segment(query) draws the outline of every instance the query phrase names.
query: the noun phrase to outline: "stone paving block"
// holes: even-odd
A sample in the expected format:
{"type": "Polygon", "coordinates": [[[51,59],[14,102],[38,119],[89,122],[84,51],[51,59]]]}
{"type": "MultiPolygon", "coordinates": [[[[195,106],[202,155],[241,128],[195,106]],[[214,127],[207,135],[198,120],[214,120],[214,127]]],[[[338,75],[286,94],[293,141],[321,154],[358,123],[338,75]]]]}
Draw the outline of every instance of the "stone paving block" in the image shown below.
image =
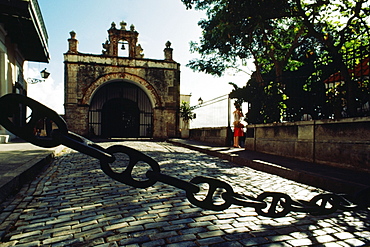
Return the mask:
{"type": "Polygon", "coordinates": [[[168,215],[166,216],[165,216],[155,219],[157,221],[171,221],[180,219],[179,215],[168,215]]]}
{"type": "Polygon", "coordinates": [[[217,230],[221,230],[232,229],[233,227],[232,225],[228,224],[218,224],[216,225],[212,225],[205,227],[209,230],[212,231],[217,230]]]}
{"type": "Polygon", "coordinates": [[[216,216],[217,218],[221,220],[224,219],[236,218],[240,217],[236,214],[232,214],[230,213],[226,214],[228,213],[224,214],[220,214],[216,216]]]}
{"type": "Polygon", "coordinates": [[[131,234],[123,233],[116,233],[115,231],[115,234],[111,236],[106,237],[106,242],[111,243],[119,241],[123,239],[126,239],[133,236],[131,234]]]}
{"type": "Polygon", "coordinates": [[[121,239],[123,240],[119,241],[119,245],[125,245],[141,243],[148,242],[152,240],[147,236],[142,236],[140,237],[131,238],[121,239]]]}
{"type": "Polygon", "coordinates": [[[259,247],[293,247],[289,244],[284,242],[279,242],[277,243],[271,243],[259,245],[259,247]]]}
{"type": "Polygon", "coordinates": [[[18,243],[16,244],[25,244],[31,242],[39,242],[52,237],[52,235],[50,234],[43,234],[41,235],[36,235],[32,236],[19,239],[18,238],[18,243]]]}
{"type": "Polygon", "coordinates": [[[15,240],[23,238],[26,238],[31,236],[40,235],[42,234],[42,231],[36,230],[38,231],[32,231],[24,233],[20,233],[12,236],[11,235],[10,240],[15,240]]]}
{"type": "Polygon", "coordinates": [[[313,238],[315,242],[320,243],[322,244],[336,241],[337,239],[330,235],[324,235],[322,236],[316,236],[313,238]]]}
{"type": "MultiPolygon", "coordinates": [[[[367,242],[363,241],[359,239],[351,238],[353,239],[347,239],[343,241],[345,242],[351,246],[366,246],[366,243],[369,243],[369,239],[367,239],[367,242]]],[[[367,246],[369,246],[368,244],[367,246]]]]}
{"type": "Polygon", "coordinates": [[[307,238],[299,238],[301,239],[287,240],[289,241],[285,241],[293,246],[309,246],[313,244],[313,241],[311,239],[307,238]]]}
{"type": "Polygon", "coordinates": [[[157,240],[163,238],[167,238],[175,236],[176,236],[179,234],[175,231],[168,231],[166,232],[162,232],[154,234],[153,234],[149,236],[151,240],[157,240]]]}
{"type": "Polygon", "coordinates": [[[213,215],[209,215],[207,216],[203,216],[194,218],[195,221],[208,221],[217,220],[217,217],[213,215]]]}
{"type": "Polygon", "coordinates": [[[62,231],[58,231],[53,233],[53,237],[55,237],[67,235],[79,233],[81,232],[81,229],[77,229],[79,228],[75,229],[71,229],[62,231]]]}
{"type": "Polygon", "coordinates": [[[192,234],[187,234],[185,235],[181,235],[170,237],[167,239],[169,243],[183,242],[191,240],[195,240],[197,239],[196,235],[192,234]]]}
{"type": "Polygon", "coordinates": [[[49,225],[55,228],[63,227],[65,226],[74,225],[78,224],[78,221],[73,220],[71,221],[60,221],[59,223],[55,224],[51,224],[49,225]]]}
{"type": "Polygon", "coordinates": [[[248,233],[230,233],[226,234],[223,238],[228,241],[234,241],[242,239],[252,238],[254,236],[252,236],[248,233]]]}
{"type": "Polygon", "coordinates": [[[96,229],[91,229],[87,231],[79,232],[75,233],[74,236],[75,237],[79,238],[80,237],[88,238],[91,234],[92,235],[99,233],[101,233],[104,231],[100,228],[94,228],[96,229]]]}
{"type": "MultiPolygon", "coordinates": [[[[96,227],[103,227],[108,225],[108,222],[104,221],[103,222],[99,222],[91,224],[90,224],[80,227],[82,230],[83,231],[96,227]]],[[[89,222],[91,222],[90,220],[89,222]]],[[[82,224],[84,224],[83,222],[82,224]]]]}
{"type": "Polygon", "coordinates": [[[196,240],[196,241],[200,246],[211,245],[224,242],[226,241],[223,238],[219,237],[210,237],[212,238],[207,238],[196,240]]]}
{"type": "Polygon", "coordinates": [[[162,227],[162,230],[165,231],[170,231],[174,230],[175,231],[185,229],[186,229],[189,227],[185,224],[180,224],[176,225],[170,225],[162,227]]]}
{"type": "Polygon", "coordinates": [[[73,239],[67,240],[51,244],[52,247],[59,247],[74,246],[85,245],[86,243],[83,238],[75,238],[73,239]]]}
{"type": "Polygon", "coordinates": [[[272,242],[280,242],[288,240],[290,240],[295,239],[292,236],[288,235],[276,235],[272,236],[268,236],[267,238],[272,242]]]}
{"type": "Polygon", "coordinates": [[[43,230],[43,234],[53,234],[57,232],[66,231],[71,229],[71,226],[62,226],[64,227],[60,227],[48,229],[44,231],[43,230]]]}
{"type": "MultiPolygon", "coordinates": [[[[104,215],[94,215],[92,216],[87,217],[83,218],[80,218],[79,220],[81,223],[94,221],[98,221],[100,219],[104,217],[104,215]]],[[[72,218],[75,219],[79,219],[77,218],[72,218]]]]}
{"type": "Polygon", "coordinates": [[[351,233],[347,232],[340,232],[338,233],[334,233],[333,235],[340,240],[351,239],[356,237],[351,233]]]}
{"type": "Polygon", "coordinates": [[[178,210],[170,210],[172,211],[167,210],[169,211],[157,212],[159,217],[171,217],[176,216],[173,218],[179,218],[178,215],[182,214],[182,211],[178,210]]]}
{"type": "Polygon", "coordinates": [[[185,218],[187,219],[182,219],[170,221],[170,223],[174,225],[181,224],[185,224],[194,223],[195,221],[196,220],[189,218],[185,218]]]}
{"type": "Polygon", "coordinates": [[[71,221],[69,225],[73,228],[72,229],[85,227],[86,226],[91,225],[98,224],[97,220],[93,220],[89,221],[86,222],[82,223],[81,223],[78,221],[71,221]]]}
{"type": "Polygon", "coordinates": [[[107,243],[103,244],[97,245],[94,247],[118,247],[118,244],[116,243],[107,243]]]}
{"type": "Polygon", "coordinates": [[[49,238],[42,241],[42,244],[45,245],[51,244],[64,241],[73,239],[73,235],[71,233],[70,235],[66,235],[62,236],[49,238]]]}
{"type": "Polygon", "coordinates": [[[141,220],[133,221],[129,222],[129,224],[130,226],[143,225],[150,223],[154,223],[156,221],[153,219],[144,219],[146,220],[141,220]]]}
{"type": "MultiPolygon", "coordinates": [[[[269,242],[267,238],[261,237],[255,237],[251,238],[238,240],[245,246],[255,246],[267,243],[269,242]]],[[[293,245],[296,246],[301,246],[299,245],[293,245]]]]}
{"type": "Polygon", "coordinates": [[[40,243],[40,241],[33,241],[31,242],[24,243],[22,244],[18,244],[18,242],[16,246],[19,247],[33,247],[42,245],[40,243]]]}
{"type": "Polygon", "coordinates": [[[225,242],[217,244],[213,244],[212,247],[240,247],[244,246],[239,242],[235,241],[228,241],[230,242],[225,242]]]}
{"type": "Polygon", "coordinates": [[[107,231],[123,228],[129,226],[129,224],[125,222],[124,223],[120,223],[112,225],[109,225],[105,227],[104,228],[105,231],[107,231]]]}
{"type": "MultiPolygon", "coordinates": [[[[123,246],[218,246],[286,246],[290,247],[308,244],[347,246],[370,245],[370,232],[366,228],[370,223],[368,210],[357,213],[339,211],[331,215],[315,216],[302,213],[291,213],[281,218],[271,218],[257,215],[253,207],[232,206],[228,209],[218,212],[202,209],[193,205],[187,200],[185,191],[159,182],[153,186],[143,189],[138,189],[115,181],[108,177],[101,171],[99,161],[73,151],[62,156],[32,183],[21,189],[22,193],[0,205],[0,247],[17,243],[43,246],[123,246]]],[[[265,191],[277,191],[288,194],[294,198],[306,200],[323,191],[319,189],[276,176],[233,164],[210,156],[166,143],[125,141],[127,145],[145,152],[161,164],[161,171],[166,174],[189,181],[196,176],[205,176],[217,178],[230,184],[237,193],[256,196],[265,191]]],[[[138,172],[145,174],[147,168],[141,167],[138,172]]],[[[107,147],[115,143],[102,143],[107,147]]]]}
{"type": "Polygon", "coordinates": [[[225,234],[225,232],[221,230],[217,230],[213,231],[209,231],[196,234],[201,238],[208,238],[217,236],[221,236],[225,234]]]}
{"type": "Polygon", "coordinates": [[[148,236],[154,235],[161,232],[163,232],[158,229],[148,229],[150,230],[145,230],[137,232],[127,234],[131,237],[135,237],[148,236]]]}
{"type": "Polygon", "coordinates": [[[14,213],[10,214],[7,218],[8,221],[16,221],[19,217],[21,214],[19,213],[14,213]]]}
{"type": "Polygon", "coordinates": [[[166,243],[164,239],[158,239],[158,240],[147,242],[142,244],[141,246],[144,247],[153,247],[166,245],[164,244],[166,243]]]}
{"type": "Polygon", "coordinates": [[[136,220],[152,219],[155,219],[159,217],[160,216],[156,213],[147,213],[147,214],[139,216],[138,215],[134,215],[136,216],[136,220]]]}
{"type": "Polygon", "coordinates": [[[144,227],[141,225],[137,225],[135,226],[130,226],[122,228],[118,228],[115,230],[119,233],[127,233],[140,231],[144,230],[144,227]]]}
{"type": "Polygon", "coordinates": [[[112,231],[105,231],[103,232],[103,231],[101,232],[93,233],[85,236],[85,239],[89,241],[92,240],[100,239],[104,239],[111,236],[115,235],[116,234],[112,231]]]}
{"type": "Polygon", "coordinates": [[[147,229],[158,228],[168,226],[171,224],[168,222],[157,222],[155,223],[149,223],[144,225],[144,228],[147,229]]]}
{"type": "MultiPolygon", "coordinates": [[[[30,224],[25,223],[18,225],[17,224],[17,229],[20,230],[34,229],[41,228],[45,227],[45,222],[38,222],[40,223],[30,224]]],[[[40,230],[42,229],[37,229],[40,230]]]]}
{"type": "MultiPolygon", "coordinates": [[[[15,244],[19,241],[13,240],[15,241],[10,241],[6,243],[1,243],[2,245],[2,247],[7,247],[17,245],[15,244]]],[[[38,246],[40,245],[35,245],[38,246]]]]}
{"type": "Polygon", "coordinates": [[[166,247],[194,247],[199,246],[193,241],[186,241],[179,243],[167,244],[166,247]]]}
{"type": "Polygon", "coordinates": [[[2,222],[6,219],[11,215],[11,211],[3,211],[0,215],[0,222],[2,222]]]}
{"type": "Polygon", "coordinates": [[[296,227],[292,226],[289,227],[277,228],[276,231],[278,234],[289,234],[295,232],[299,231],[298,230],[296,227]]]}
{"type": "Polygon", "coordinates": [[[194,228],[190,228],[182,230],[179,231],[179,233],[184,235],[187,234],[198,234],[196,233],[206,232],[207,230],[206,228],[200,227],[196,227],[194,228]]]}
{"type": "Polygon", "coordinates": [[[45,218],[41,216],[42,217],[38,217],[34,219],[32,219],[29,221],[31,225],[32,224],[38,223],[40,222],[44,222],[51,221],[57,219],[54,217],[49,217],[45,218]]]}
{"type": "MultiPolygon", "coordinates": [[[[109,220],[109,222],[111,225],[121,223],[128,223],[136,220],[136,218],[134,217],[125,217],[119,216],[121,217],[117,219],[113,219],[109,220]]],[[[107,220],[105,218],[103,219],[98,219],[99,222],[107,220]]]]}

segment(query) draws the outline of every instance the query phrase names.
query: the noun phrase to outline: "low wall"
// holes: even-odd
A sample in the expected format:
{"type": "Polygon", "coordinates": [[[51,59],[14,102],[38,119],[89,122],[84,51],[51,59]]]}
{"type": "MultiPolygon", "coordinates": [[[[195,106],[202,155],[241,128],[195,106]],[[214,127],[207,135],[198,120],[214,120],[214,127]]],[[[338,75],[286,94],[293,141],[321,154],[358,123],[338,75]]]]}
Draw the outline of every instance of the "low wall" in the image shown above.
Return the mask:
{"type": "Polygon", "coordinates": [[[245,148],[251,150],[283,156],[316,163],[348,168],[356,170],[370,172],[370,117],[352,118],[337,120],[326,120],[304,121],[287,123],[248,125],[245,143],[245,148]]]}
{"type": "Polygon", "coordinates": [[[195,140],[211,143],[219,145],[225,145],[229,146],[230,140],[229,136],[231,131],[230,128],[226,127],[216,127],[212,128],[206,128],[190,129],[190,139],[195,140]]]}

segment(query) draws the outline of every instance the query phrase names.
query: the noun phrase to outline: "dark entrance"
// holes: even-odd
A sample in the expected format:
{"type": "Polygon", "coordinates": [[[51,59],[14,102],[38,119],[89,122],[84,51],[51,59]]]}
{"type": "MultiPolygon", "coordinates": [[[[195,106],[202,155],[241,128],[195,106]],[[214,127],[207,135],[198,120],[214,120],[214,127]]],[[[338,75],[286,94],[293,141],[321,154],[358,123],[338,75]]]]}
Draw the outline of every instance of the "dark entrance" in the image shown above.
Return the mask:
{"type": "Polygon", "coordinates": [[[90,136],[99,136],[107,138],[114,137],[135,137],[152,137],[153,110],[152,105],[147,94],[140,88],[132,83],[121,80],[116,80],[107,83],[97,90],[92,99],[89,110],[89,130],[90,136]]]}
{"type": "Polygon", "coordinates": [[[130,100],[120,98],[116,98],[109,101],[104,104],[102,110],[102,136],[107,137],[135,137],[139,136],[139,120],[140,114],[139,109],[136,103],[130,100]]]}

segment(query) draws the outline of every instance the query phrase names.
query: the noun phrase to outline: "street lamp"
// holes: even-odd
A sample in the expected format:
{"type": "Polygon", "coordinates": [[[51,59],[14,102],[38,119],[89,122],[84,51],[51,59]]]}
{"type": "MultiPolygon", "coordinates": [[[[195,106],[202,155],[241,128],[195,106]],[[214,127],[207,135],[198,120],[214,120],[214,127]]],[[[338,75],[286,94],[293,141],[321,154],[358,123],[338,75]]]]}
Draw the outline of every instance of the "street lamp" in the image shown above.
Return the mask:
{"type": "Polygon", "coordinates": [[[40,72],[40,74],[43,79],[33,78],[27,78],[27,82],[31,84],[42,83],[40,82],[45,82],[46,79],[50,76],[50,72],[47,71],[46,68],[40,72]]]}
{"type": "Polygon", "coordinates": [[[51,72],[46,71],[46,68],[40,72],[41,76],[43,79],[47,79],[49,77],[50,73],[51,72]]]}
{"type": "Polygon", "coordinates": [[[203,101],[201,97],[198,99],[198,104],[201,105],[203,104],[203,101]]]}

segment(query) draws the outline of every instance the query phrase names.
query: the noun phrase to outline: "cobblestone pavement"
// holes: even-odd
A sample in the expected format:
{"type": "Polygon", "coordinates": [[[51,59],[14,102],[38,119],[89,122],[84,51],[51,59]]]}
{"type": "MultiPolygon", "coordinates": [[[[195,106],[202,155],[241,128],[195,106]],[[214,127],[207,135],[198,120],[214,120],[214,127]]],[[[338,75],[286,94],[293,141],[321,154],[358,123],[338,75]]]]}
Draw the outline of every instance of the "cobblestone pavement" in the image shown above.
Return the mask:
{"type": "MultiPolygon", "coordinates": [[[[101,171],[97,160],[69,149],[65,154],[57,158],[48,169],[31,183],[23,187],[17,195],[0,204],[0,246],[159,246],[365,246],[370,244],[370,211],[350,212],[340,212],[326,216],[313,216],[302,213],[291,213],[281,218],[270,218],[257,215],[253,208],[234,206],[220,212],[205,210],[192,205],[188,202],[184,191],[160,182],[146,189],[137,189],[112,180],[101,171]]],[[[162,173],[190,181],[193,177],[201,175],[217,178],[230,184],[236,192],[256,196],[265,191],[276,191],[288,194],[295,199],[309,200],[315,195],[322,192],[316,188],[298,183],[277,176],[256,171],[246,167],[241,167],[208,155],[162,142],[142,142],[128,141],[123,144],[142,151],[160,163],[162,173]]],[[[139,173],[147,170],[146,164],[134,169],[139,173]]],[[[103,143],[104,148],[114,143],[103,143]]],[[[118,161],[113,164],[118,166],[118,161]]]]}

